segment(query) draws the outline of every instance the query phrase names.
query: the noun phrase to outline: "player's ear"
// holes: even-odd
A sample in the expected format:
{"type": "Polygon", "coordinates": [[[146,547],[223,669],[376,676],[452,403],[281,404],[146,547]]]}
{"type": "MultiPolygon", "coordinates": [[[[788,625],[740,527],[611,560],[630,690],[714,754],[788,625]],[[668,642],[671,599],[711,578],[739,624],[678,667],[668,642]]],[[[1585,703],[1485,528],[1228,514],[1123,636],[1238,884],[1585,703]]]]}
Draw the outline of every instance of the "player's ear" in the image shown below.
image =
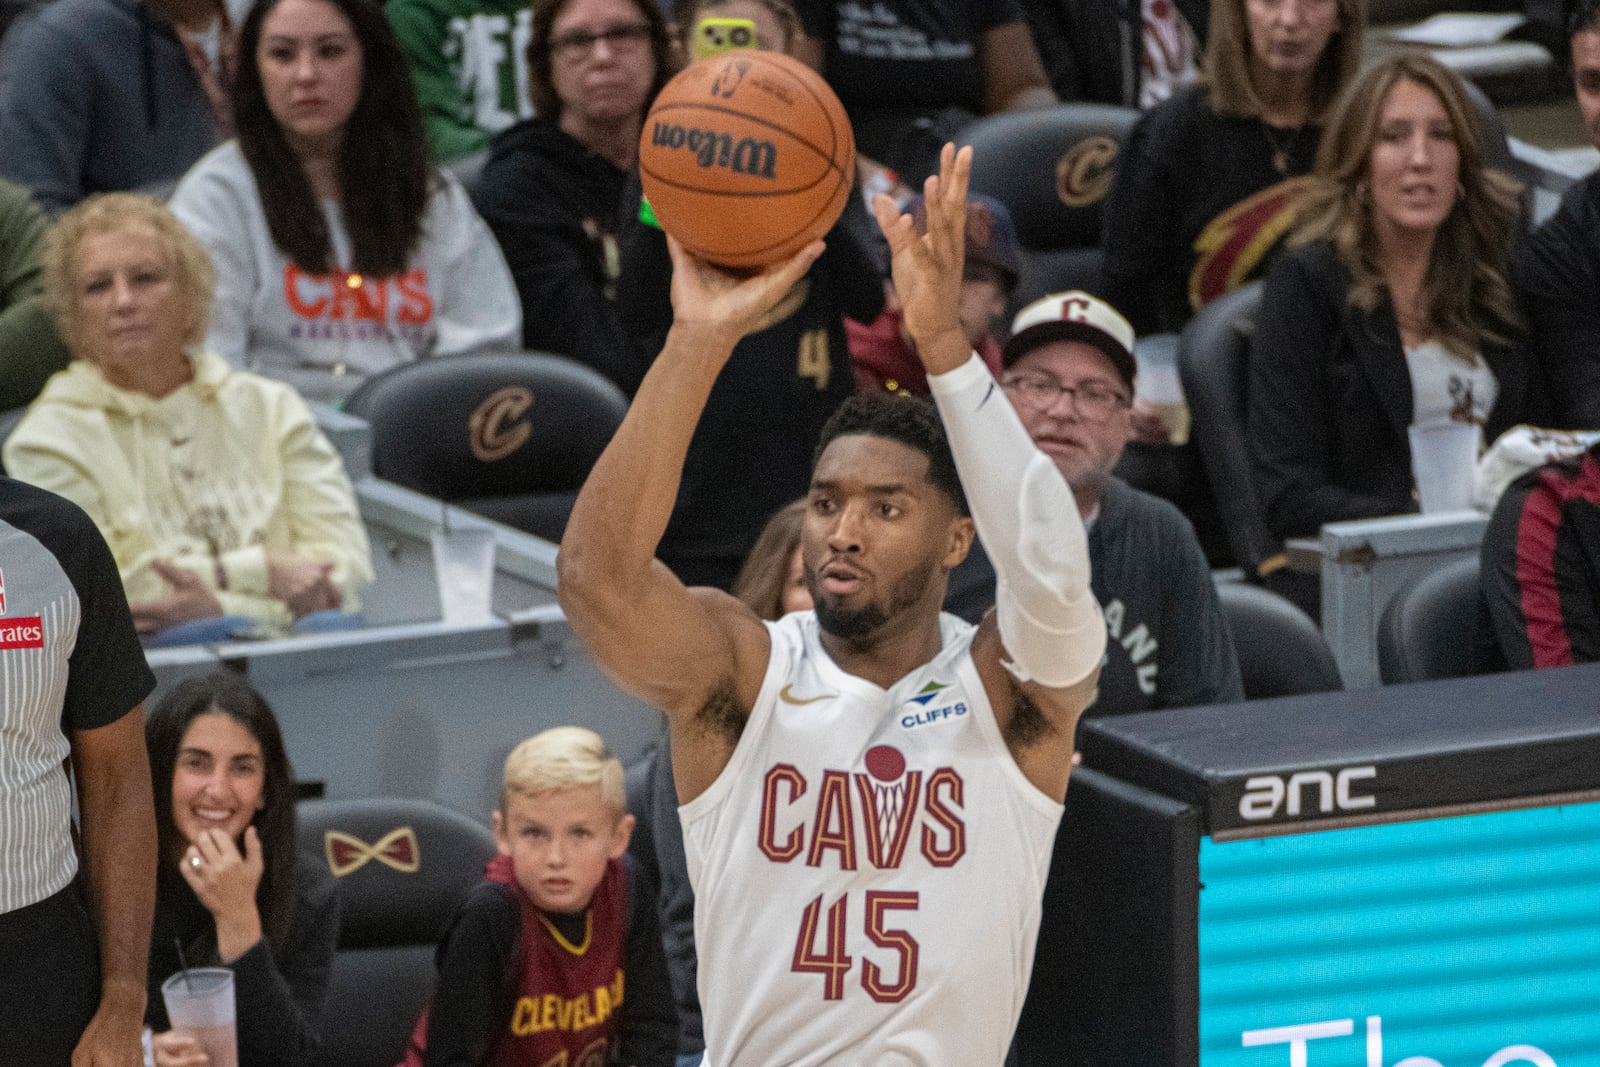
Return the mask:
{"type": "Polygon", "coordinates": [[[503,813],[499,808],[492,813],[492,829],[498,852],[502,855],[511,855],[511,844],[503,813]]]}
{"type": "Polygon", "coordinates": [[[631,814],[624,814],[617,821],[608,858],[617,859],[627,850],[636,821],[635,816],[631,814]]]}
{"type": "Polygon", "coordinates": [[[957,514],[951,522],[943,564],[946,569],[953,569],[965,559],[970,550],[975,538],[975,525],[970,517],[957,514]]]}

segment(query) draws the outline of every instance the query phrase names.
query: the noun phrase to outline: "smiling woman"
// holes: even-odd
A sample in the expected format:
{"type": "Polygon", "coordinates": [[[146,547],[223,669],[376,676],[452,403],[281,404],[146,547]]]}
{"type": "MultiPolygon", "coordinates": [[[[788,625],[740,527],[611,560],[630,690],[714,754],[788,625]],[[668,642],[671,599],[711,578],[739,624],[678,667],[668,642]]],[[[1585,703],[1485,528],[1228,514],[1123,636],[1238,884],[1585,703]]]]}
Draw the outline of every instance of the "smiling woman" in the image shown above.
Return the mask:
{"type": "Polygon", "coordinates": [[[275,716],[261,696],[236,674],[220,673],[180,683],[148,713],[145,730],[155,795],[160,851],[157,904],[150,959],[147,1023],[156,1033],[153,1043],[156,1067],[205,1066],[204,1054],[191,1034],[169,1029],[159,986],[181,966],[222,965],[235,973],[239,1067],[297,1067],[308,1062],[318,1043],[318,1029],[338,928],[337,898],[324,865],[296,859],[293,777],[275,716]]]}
{"type": "Polygon", "coordinates": [[[1312,535],[1325,523],[1415,510],[1407,427],[1449,421],[1477,424],[1492,437],[1519,421],[1537,417],[1532,367],[1522,347],[1520,325],[1503,267],[1518,211],[1515,182],[1486,165],[1476,116],[1456,75],[1424,55],[1402,55],[1374,66],[1354,86],[1329,124],[1293,245],[1268,278],[1251,352],[1249,398],[1252,457],[1269,524],[1280,537],[1312,535]]]}

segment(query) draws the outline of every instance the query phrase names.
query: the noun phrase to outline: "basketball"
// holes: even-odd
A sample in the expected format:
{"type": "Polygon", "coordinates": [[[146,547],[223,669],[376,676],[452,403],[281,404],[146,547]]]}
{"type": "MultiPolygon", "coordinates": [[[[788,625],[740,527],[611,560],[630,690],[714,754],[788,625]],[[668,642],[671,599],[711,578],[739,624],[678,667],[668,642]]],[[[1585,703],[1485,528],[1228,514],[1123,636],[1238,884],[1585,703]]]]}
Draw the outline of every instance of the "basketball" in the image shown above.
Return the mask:
{"type": "Polygon", "coordinates": [[[691,252],[719,266],[751,269],[784,260],[832,228],[852,190],[855,166],[854,143],[850,122],[836,96],[816,72],[785,54],[762,51],[736,51],[702,59],[678,74],[663,88],[647,116],[641,134],[639,166],[643,191],[660,226],[691,252]]]}

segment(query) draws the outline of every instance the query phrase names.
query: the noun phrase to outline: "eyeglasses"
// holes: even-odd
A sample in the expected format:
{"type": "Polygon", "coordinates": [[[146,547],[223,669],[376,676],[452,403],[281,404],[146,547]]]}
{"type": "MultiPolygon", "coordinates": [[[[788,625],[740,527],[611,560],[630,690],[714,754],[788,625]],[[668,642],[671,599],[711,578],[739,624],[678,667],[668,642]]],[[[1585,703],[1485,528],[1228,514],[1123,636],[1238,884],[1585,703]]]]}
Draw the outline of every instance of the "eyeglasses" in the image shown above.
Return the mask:
{"type": "Polygon", "coordinates": [[[573,31],[551,39],[550,46],[552,54],[565,61],[575,61],[589,56],[598,42],[604,41],[610,49],[617,51],[631,51],[642,47],[651,37],[650,27],[642,22],[611,27],[596,33],[584,31],[573,31]]]}
{"type": "Polygon", "coordinates": [[[1131,406],[1131,398],[1120,390],[1101,382],[1085,381],[1073,386],[1064,385],[1051,376],[1039,374],[1017,374],[1002,379],[1002,386],[1013,393],[1020,402],[1037,411],[1047,411],[1055,405],[1063,394],[1071,396],[1076,409],[1081,418],[1098,421],[1107,419],[1117,411],[1131,406]]]}

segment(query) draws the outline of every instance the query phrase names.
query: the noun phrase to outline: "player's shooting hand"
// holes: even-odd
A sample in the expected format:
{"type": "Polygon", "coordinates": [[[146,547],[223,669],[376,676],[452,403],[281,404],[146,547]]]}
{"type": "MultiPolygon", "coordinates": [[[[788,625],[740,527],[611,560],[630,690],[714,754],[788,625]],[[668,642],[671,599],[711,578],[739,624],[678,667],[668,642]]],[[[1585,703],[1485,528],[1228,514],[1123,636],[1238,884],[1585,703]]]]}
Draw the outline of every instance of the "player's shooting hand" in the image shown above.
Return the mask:
{"type": "Polygon", "coordinates": [[[786,261],[768,267],[752,275],[739,275],[722,270],[691,254],[669,235],[667,241],[673,264],[671,291],[675,325],[711,331],[735,343],[746,335],[760,331],[792,315],[804,301],[809,289],[805,274],[824,249],[823,241],[815,241],[786,261]]]}
{"type": "Polygon", "coordinates": [[[929,373],[945,372],[965,362],[971,352],[958,315],[964,263],[966,204],[971,165],[971,146],[956,150],[952,143],[942,148],[939,174],[930,176],[925,183],[926,232],[919,237],[911,215],[902,214],[892,198],[882,193],[873,199],[873,212],[890,246],[893,282],[904,314],[904,322],[929,373]]]}

